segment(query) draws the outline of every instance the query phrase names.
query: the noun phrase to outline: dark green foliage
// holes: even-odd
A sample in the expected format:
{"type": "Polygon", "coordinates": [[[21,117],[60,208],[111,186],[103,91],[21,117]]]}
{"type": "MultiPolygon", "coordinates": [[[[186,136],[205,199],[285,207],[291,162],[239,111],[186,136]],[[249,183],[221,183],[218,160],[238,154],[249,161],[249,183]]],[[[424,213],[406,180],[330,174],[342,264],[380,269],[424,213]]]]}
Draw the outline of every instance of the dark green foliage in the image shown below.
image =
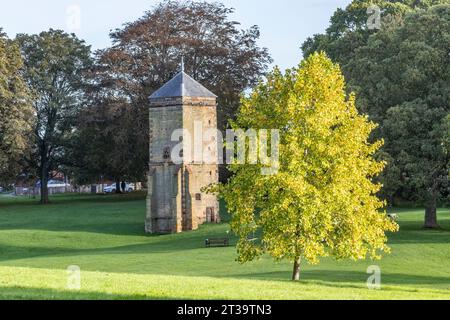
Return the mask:
{"type": "Polygon", "coordinates": [[[75,119],[83,103],[83,85],[85,80],[84,73],[91,65],[90,48],[81,40],[62,31],[51,29],[38,35],[19,34],[17,38],[25,64],[25,78],[34,96],[33,107],[37,118],[33,129],[35,144],[32,151],[32,156],[28,161],[29,165],[41,182],[41,203],[48,203],[47,181],[52,178],[52,171],[61,170],[63,165],[69,160],[66,155],[66,150],[73,137],[75,119]]]}
{"type": "Polygon", "coordinates": [[[22,75],[22,71],[23,63],[17,43],[7,38],[2,32],[0,27],[0,184],[7,184],[13,182],[15,178],[23,169],[22,156],[30,152],[31,138],[31,128],[33,121],[33,115],[31,105],[31,96],[22,75]]]}
{"type": "Polygon", "coordinates": [[[448,169],[449,149],[444,140],[448,132],[448,116],[450,112],[450,58],[448,48],[450,37],[450,5],[434,7],[425,11],[420,11],[406,15],[401,25],[392,24],[370,37],[366,46],[359,48],[354,57],[347,65],[351,88],[357,92],[359,108],[369,113],[371,117],[381,125],[377,135],[384,138],[386,143],[383,151],[390,156],[389,166],[384,176],[385,192],[389,198],[398,197],[433,207],[448,195],[448,169]]]}
{"type": "MultiPolygon", "coordinates": [[[[317,35],[302,46],[306,56],[317,50],[325,50],[335,61],[340,63],[349,85],[349,91],[356,92],[358,109],[370,116],[372,120],[380,124],[374,138],[384,138],[386,143],[378,156],[389,163],[381,179],[384,185],[383,194],[391,204],[400,199],[426,205],[432,214],[437,203],[445,203],[448,193],[448,174],[449,144],[444,141],[448,134],[450,103],[450,2],[446,0],[434,1],[354,1],[344,10],[338,10],[333,17],[331,26],[324,35],[317,35]],[[366,26],[367,16],[366,8],[373,3],[382,9],[382,30],[368,30],[366,26]]],[[[436,226],[437,222],[431,222],[430,226],[436,226]]]]}
{"type": "Polygon", "coordinates": [[[82,135],[81,139],[94,142],[99,148],[87,150],[81,155],[85,160],[88,171],[80,174],[98,176],[102,174],[114,178],[130,176],[134,179],[142,179],[148,167],[149,122],[148,115],[148,97],[180,71],[181,58],[184,57],[186,72],[213,92],[219,95],[218,111],[220,128],[224,129],[229,119],[234,117],[243,91],[256,84],[266,70],[271,59],[267,49],[259,47],[257,43],[260,35],[258,27],[254,26],[246,30],[241,30],[238,23],[229,19],[233,10],[219,3],[184,1],[163,1],[147,12],[142,18],[127,24],[111,33],[112,46],[96,53],[96,63],[92,73],[93,85],[88,92],[90,101],[88,110],[83,116],[82,135]],[[96,168],[100,162],[96,159],[99,152],[107,159],[100,172],[96,168]]]}

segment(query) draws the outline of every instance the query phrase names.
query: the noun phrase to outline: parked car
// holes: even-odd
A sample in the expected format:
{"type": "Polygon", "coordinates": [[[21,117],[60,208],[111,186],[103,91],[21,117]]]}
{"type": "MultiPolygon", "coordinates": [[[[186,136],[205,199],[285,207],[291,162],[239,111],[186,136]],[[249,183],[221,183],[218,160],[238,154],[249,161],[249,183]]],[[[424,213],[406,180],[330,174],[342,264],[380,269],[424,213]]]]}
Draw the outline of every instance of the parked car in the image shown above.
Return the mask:
{"type": "MultiPolygon", "coordinates": [[[[70,184],[60,180],[52,179],[48,181],[47,185],[48,189],[48,193],[51,195],[56,194],[61,194],[74,191],[73,190],[73,188],[70,184]]],[[[38,181],[35,186],[35,190],[33,191],[31,187],[28,191],[26,188],[22,190],[22,194],[24,192],[34,192],[39,193],[40,191],[39,190],[41,186],[41,181],[38,181]]]]}
{"type": "MultiPolygon", "coordinates": [[[[70,184],[66,183],[63,181],[51,179],[47,183],[47,187],[50,188],[63,188],[70,187],[70,184]]],[[[38,181],[35,186],[39,188],[41,185],[41,181],[38,181]]]]}
{"type": "MultiPolygon", "coordinates": [[[[104,190],[105,193],[115,193],[116,191],[116,185],[115,183],[105,187],[104,190]]],[[[133,183],[126,183],[126,187],[125,188],[126,192],[131,192],[135,191],[135,187],[133,183]]]]}

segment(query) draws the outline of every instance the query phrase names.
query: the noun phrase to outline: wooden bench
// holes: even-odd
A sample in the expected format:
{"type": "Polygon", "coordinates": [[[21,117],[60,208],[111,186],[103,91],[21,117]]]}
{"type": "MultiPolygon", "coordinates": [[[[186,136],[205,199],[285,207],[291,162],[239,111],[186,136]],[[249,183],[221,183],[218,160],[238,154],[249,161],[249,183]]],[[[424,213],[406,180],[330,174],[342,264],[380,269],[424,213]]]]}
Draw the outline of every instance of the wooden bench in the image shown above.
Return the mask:
{"type": "Polygon", "coordinates": [[[396,214],[388,214],[388,218],[392,219],[390,220],[395,222],[399,220],[399,216],[396,214]]]}
{"type": "Polygon", "coordinates": [[[205,240],[205,246],[208,247],[228,247],[229,245],[229,238],[211,238],[205,240]]]}

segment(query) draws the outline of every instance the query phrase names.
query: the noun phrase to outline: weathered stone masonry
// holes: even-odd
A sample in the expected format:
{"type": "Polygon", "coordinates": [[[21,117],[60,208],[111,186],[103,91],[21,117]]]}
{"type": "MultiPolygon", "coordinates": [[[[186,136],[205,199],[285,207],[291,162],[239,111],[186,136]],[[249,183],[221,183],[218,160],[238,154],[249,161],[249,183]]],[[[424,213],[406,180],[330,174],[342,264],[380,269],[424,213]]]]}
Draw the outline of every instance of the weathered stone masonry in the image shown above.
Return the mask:
{"type": "MultiPolygon", "coordinates": [[[[182,164],[175,164],[170,157],[172,150],[180,141],[171,141],[172,133],[178,129],[188,129],[193,135],[195,122],[201,121],[203,132],[217,128],[217,113],[216,96],[182,71],[150,97],[150,162],[148,182],[147,213],[145,227],[146,232],[159,234],[170,233],[177,233],[185,231],[196,230],[198,226],[206,222],[220,222],[219,205],[216,196],[201,192],[202,188],[218,181],[218,165],[184,160],[182,164]]],[[[186,152],[187,144],[183,141],[183,152],[186,152]]],[[[211,147],[211,143],[204,143],[205,148],[211,147]]],[[[190,145],[193,149],[194,143],[193,136],[190,145]]]]}

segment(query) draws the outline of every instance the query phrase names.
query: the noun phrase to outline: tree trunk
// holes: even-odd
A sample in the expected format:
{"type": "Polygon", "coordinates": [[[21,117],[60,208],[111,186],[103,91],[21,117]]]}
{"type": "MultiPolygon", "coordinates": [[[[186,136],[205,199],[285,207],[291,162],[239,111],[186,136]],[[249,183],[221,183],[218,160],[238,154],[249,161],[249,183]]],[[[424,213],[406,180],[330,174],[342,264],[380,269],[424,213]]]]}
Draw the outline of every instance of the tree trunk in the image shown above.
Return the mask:
{"type": "Polygon", "coordinates": [[[425,212],[425,223],[424,227],[428,229],[435,229],[439,228],[439,226],[437,222],[437,192],[434,188],[430,193],[429,201],[427,202],[425,212]]]}
{"type": "Polygon", "coordinates": [[[41,141],[39,145],[40,165],[39,171],[41,185],[40,186],[40,193],[41,198],[40,202],[43,206],[49,203],[48,181],[49,179],[49,163],[48,152],[49,150],[47,145],[45,141],[41,141]]]}
{"type": "Polygon", "coordinates": [[[439,226],[437,222],[437,211],[436,204],[431,204],[427,205],[425,213],[425,225],[424,227],[428,229],[434,229],[439,228],[439,226]]]}
{"type": "Polygon", "coordinates": [[[121,194],[121,185],[120,180],[117,180],[116,183],[116,194],[121,194]]]}
{"type": "Polygon", "coordinates": [[[44,205],[49,203],[48,188],[48,171],[45,163],[42,164],[41,177],[41,184],[40,188],[41,194],[41,199],[40,203],[44,205]]]}
{"type": "Polygon", "coordinates": [[[294,262],[293,274],[292,279],[294,281],[299,281],[300,279],[300,269],[301,257],[297,257],[294,262]]]}

